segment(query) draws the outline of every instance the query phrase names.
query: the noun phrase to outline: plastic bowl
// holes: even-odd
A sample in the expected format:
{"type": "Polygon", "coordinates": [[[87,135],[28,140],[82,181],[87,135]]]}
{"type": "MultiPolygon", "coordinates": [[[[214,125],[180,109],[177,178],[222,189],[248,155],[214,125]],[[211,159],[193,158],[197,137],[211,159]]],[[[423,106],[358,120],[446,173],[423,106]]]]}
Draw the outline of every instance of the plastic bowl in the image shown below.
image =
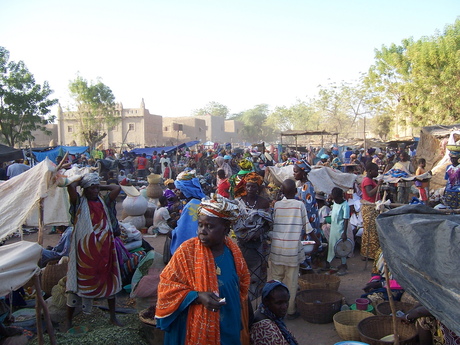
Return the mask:
{"type": "Polygon", "coordinates": [[[301,241],[302,245],[304,249],[304,252],[307,254],[313,251],[315,243],[314,241],[301,241]]]}

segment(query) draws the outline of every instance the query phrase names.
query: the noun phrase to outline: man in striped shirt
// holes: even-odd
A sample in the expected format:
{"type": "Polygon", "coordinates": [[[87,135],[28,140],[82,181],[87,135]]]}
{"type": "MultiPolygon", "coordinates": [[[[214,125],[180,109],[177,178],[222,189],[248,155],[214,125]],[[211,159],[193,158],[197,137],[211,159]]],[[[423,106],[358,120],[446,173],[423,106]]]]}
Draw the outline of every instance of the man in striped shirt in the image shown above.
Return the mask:
{"type": "Polygon", "coordinates": [[[272,234],[271,250],[270,257],[272,278],[283,282],[288,287],[290,294],[287,319],[296,319],[299,315],[295,306],[295,298],[297,291],[299,266],[305,259],[305,254],[300,240],[308,233],[316,242],[315,248],[319,247],[320,243],[308,220],[306,208],[303,202],[295,199],[296,189],[295,182],[289,178],[283,182],[281,189],[284,195],[283,199],[275,203],[274,208],[274,222],[272,234]]]}

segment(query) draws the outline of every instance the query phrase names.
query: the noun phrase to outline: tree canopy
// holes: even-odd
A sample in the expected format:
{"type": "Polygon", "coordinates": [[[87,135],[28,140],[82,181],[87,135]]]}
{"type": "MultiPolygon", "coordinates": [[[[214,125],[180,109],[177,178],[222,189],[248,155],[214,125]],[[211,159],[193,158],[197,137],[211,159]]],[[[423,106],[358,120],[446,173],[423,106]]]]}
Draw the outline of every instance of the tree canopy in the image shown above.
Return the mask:
{"type": "Polygon", "coordinates": [[[75,109],[69,113],[69,116],[77,119],[78,125],[77,132],[83,141],[93,148],[106,137],[108,128],[115,126],[121,121],[121,117],[115,106],[115,98],[110,88],[99,80],[96,83],[90,82],[79,76],[68,84],[71,96],[75,102],[75,109]]]}
{"type": "Polygon", "coordinates": [[[204,107],[199,109],[194,110],[193,113],[194,116],[204,116],[208,115],[221,117],[226,118],[229,116],[229,110],[226,106],[221,104],[217,102],[211,101],[204,107]]]}
{"type": "Polygon", "coordinates": [[[0,47],[0,126],[1,138],[7,145],[12,146],[28,141],[34,141],[33,131],[39,130],[48,132],[45,126],[54,120],[54,116],[50,116],[51,107],[57,103],[57,99],[50,99],[49,97],[53,92],[46,81],[41,85],[36,83],[33,75],[27,68],[23,61],[9,61],[9,51],[3,47],[0,47]]]}

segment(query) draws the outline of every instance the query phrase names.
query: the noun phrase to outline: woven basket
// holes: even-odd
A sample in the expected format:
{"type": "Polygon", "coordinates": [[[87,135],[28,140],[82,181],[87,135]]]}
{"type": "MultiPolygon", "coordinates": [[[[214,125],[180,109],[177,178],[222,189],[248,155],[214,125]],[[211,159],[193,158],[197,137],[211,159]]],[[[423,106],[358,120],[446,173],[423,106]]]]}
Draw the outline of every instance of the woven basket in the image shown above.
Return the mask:
{"type": "Polygon", "coordinates": [[[58,284],[59,280],[66,276],[68,263],[66,262],[58,265],[58,261],[54,261],[48,263],[43,271],[41,279],[42,289],[46,295],[50,296],[53,287],[58,284]]]}
{"type": "MultiPolygon", "coordinates": [[[[387,345],[390,343],[379,339],[389,335],[394,334],[393,325],[391,316],[373,316],[360,321],[357,328],[359,332],[361,341],[362,341],[371,345],[387,345]]],[[[417,345],[417,331],[413,323],[405,323],[401,320],[397,320],[397,331],[399,335],[400,345],[417,345]]]]}
{"type": "Polygon", "coordinates": [[[307,274],[299,276],[298,283],[301,290],[324,289],[338,291],[340,284],[340,279],[337,275],[319,274],[307,274]]]}
{"type": "MultiPolygon", "coordinates": [[[[377,315],[391,315],[391,310],[390,303],[387,301],[381,303],[377,305],[376,310],[377,315]]],[[[395,307],[395,311],[399,310],[405,313],[405,314],[412,309],[413,309],[414,305],[410,303],[402,302],[398,301],[394,301],[395,307]]]]}
{"type": "Polygon", "coordinates": [[[154,305],[150,307],[142,310],[142,311],[139,312],[139,318],[141,322],[154,326],[156,326],[156,322],[155,318],[152,318],[145,316],[146,313],[150,311],[154,311],[155,310],[155,306],[154,305]]]}
{"type": "Polygon", "coordinates": [[[366,311],[356,310],[347,310],[336,313],[333,317],[334,325],[337,332],[341,339],[346,340],[360,340],[360,336],[357,327],[358,323],[362,320],[368,317],[375,316],[371,313],[366,311]]]}
{"type": "Polygon", "coordinates": [[[296,297],[297,309],[305,321],[312,323],[322,324],[325,323],[329,323],[333,321],[333,317],[340,309],[342,304],[343,296],[342,294],[336,291],[323,289],[318,289],[314,290],[305,290],[298,292],[296,297]]]}

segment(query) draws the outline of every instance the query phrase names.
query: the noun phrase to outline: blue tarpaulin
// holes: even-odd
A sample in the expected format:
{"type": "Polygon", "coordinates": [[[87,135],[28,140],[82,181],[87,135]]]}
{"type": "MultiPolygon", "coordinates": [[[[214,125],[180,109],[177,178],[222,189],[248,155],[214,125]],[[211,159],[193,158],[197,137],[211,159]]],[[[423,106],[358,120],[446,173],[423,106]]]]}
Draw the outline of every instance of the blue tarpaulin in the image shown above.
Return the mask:
{"type": "Polygon", "coordinates": [[[47,156],[51,161],[56,162],[56,158],[60,155],[65,154],[65,152],[69,152],[69,154],[81,154],[87,151],[90,148],[87,146],[58,146],[50,150],[44,151],[36,151],[32,150],[32,151],[36,158],[38,162],[39,162],[43,161],[47,156]]]}
{"type": "Polygon", "coordinates": [[[156,152],[159,153],[163,151],[167,153],[176,150],[177,148],[190,147],[192,146],[200,143],[200,141],[189,141],[191,142],[184,143],[177,146],[160,147],[142,148],[137,148],[130,151],[131,152],[137,154],[141,154],[145,153],[148,156],[152,156],[154,151],[158,151],[156,152]]]}

